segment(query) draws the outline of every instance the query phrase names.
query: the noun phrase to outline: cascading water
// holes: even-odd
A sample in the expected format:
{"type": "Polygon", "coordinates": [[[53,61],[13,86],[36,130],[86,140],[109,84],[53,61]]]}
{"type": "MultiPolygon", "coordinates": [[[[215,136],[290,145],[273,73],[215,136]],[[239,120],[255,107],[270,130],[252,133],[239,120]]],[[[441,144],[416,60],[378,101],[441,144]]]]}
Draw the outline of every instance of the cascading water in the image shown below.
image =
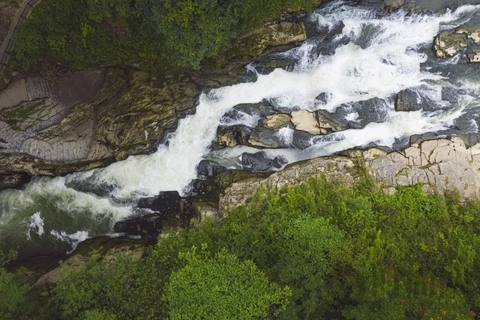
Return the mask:
{"type": "MultiPolygon", "coordinates": [[[[269,157],[283,156],[289,163],[305,159],[332,154],[346,149],[374,144],[391,147],[396,143],[415,134],[448,130],[461,118],[463,133],[478,133],[476,118],[480,115],[479,94],[476,89],[480,83],[480,79],[473,73],[454,72],[451,65],[462,64],[458,57],[443,61],[432,56],[429,49],[436,34],[443,29],[450,29],[467,21],[480,10],[480,6],[465,6],[443,15],[409,15],[399,12],[379,18],[372,9],[354,7],[341,2],[335,2],[315,12],[309,19],[325,37],[311,37],[300,47],[281,54],[295,61],[294,69],[289,71],[277,69],[267,75],[257,75],[257,81],[221,88],[202,94],[195,114],[181,120],[175,133],[170,137],[168,145],[161,145],[152,155],[134,156],[105,168],[51,179],[41,178],[34,180],[23,190],[7,190],[0,193],[0,249],[14,249],[24,256],[47,252],[72,250],[78,242],[88,237],[112,233],[113,223],[136,213],[136,202],[139,198],[156,195],[161,191],[176,190],[183,194],[188,193],[189,184],[197,176],[196,167],[202,159],[208,159],[231,168],[242,168],[239,158],[243,152],[257,152],[255,148],[240,146],[210,152],[209,146],[214,139],[218,124],[228,125],[241,124],[252,127],[258,122],[259,117],[244,115],[231,120],[222,116],[237,104],[270,101],[281,110],[325,110],[339,115],[346,122],[359,124],[357,129],[349,129],[312,139],[308,148],[301,150],[290,148],[264,150],[269,157]],[[431,109],[397,113],[394,109],[394,94],[410,87],[422,99],[428,99],[431,109]],[[321,93],[328,98],[322,101],[315,98],[321,93]]],[[[285,128],[279,133],[286,145],[291,145],[293,129],[285,128]]]]}

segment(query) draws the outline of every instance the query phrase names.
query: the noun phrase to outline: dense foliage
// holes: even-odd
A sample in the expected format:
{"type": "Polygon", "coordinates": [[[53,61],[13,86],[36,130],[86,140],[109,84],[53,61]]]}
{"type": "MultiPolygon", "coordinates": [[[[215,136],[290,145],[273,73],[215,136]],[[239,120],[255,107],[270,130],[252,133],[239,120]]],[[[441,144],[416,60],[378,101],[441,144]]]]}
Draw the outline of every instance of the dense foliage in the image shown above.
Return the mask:
{"type": "Polygon", "coordinates": [[[234,37],[269,20],[280,17],[284,9],[295,10],[302,8],[312,8],[312,0],[146,0],[42,0],[14,38],[15,44],[14,67],[27,69],[38,65],[61,65],[76,68],[103,65],[135,65],[147,69],[157,69],[166,64],[173,66],[198,68],[204,59],[214,57],[229,47],[234,37]]]}
{"type": "MultiPolygon", "coordinates": [[[[151,248],[147,256],[139,260],[125,254],[102,260],[97,254],[80,270],[64,265],[63,280],[43,294],[43,299],[13,295],[15,310],[6,309],[0,304],[0,312],[9,312],[19,319],[241,319],[467,319],[476,317],[480,303],[480,229],[480,202],[461,202],[456,194],[438,195],[424,195],[421,186],[399,187],[394,195],[384,194],[377,185],[366,178],[352,187],[347,187],[338,182],[329,182],[321,178],[281,190],[260,190],[247,206],[235,209],[219,224],[212,221],[161,239],[158,245],[151,248]],[[22,307],[25,303],[49,305],[41,312],[33,313],[22,307]]],[[[9,289],[2,284],[1,293],[9,289]]]]}

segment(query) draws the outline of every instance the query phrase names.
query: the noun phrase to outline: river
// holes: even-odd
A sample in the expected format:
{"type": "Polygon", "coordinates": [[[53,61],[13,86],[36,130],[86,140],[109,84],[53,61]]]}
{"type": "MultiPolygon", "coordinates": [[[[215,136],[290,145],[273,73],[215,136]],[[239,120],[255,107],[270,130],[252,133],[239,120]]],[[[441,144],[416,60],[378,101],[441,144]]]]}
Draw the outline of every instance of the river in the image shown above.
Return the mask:
{"type": "MultiPolygon", "coordinates": [[[[258,74],[255,82],[242,83],[209,91],[201,94],[195,114],[181,120],[177,129],[157,151],[149,155],[133,156],[104,168],[52,178],[36,178],[22,190],[6,190],[0,193],[0,250],[15,249],[21,257],[73,250],[79,242],[94,236],[112,234],[114,222],[143,213],[137,206],[138,199],[157,195],[160,191],[175,190],[184,195],[189,195],[191,181],[197,177],[197,166],[202,159],[209,159],[230,168],[243,169],[240,159],[243,152],[257,152],[254,148],[242,146],[211,151],[210,146],[216,135],[217,126],[225,121],[224,114],[238,104],[268,101],[281,110],[327,110],[351,122],[368,122],[357,129],[348,129],[312,139],[308,148],[299,150],[294,147],[264,150],[269,157],[281,156],[289,163],[316,157],[330,155],[346,149],[376,145],[390,147],[406,145],[410,136],[431,132],[447,132],[478,133],[477,119],[480,119],[480,78],[477,65],[468,64],[459,56],[443,60],[435,57],[431,48],[434,37],[442,30],[450,30],[480,15],[480,6],[463,6],[454,11],[439,15],[432,14],[412,15],[402,11],[379,16],[373,9],[350,5],[337,1],[315,11],[307,20],[316,29],[301,46],[280,54],[296,63],[290,70],[277,69],[266,75],[258,74]],[[394,110],[395,94],[408,88],[414,90],[420,99],[428,101],[429,109],[399,113],[394,110]],[[320,100],[315,98],[321,93],[328,99],[320,100]],[[330,52],[321,48],[333,48],[330,52]]],[[[280,132],[287,145],[292,138],[293,129],[280,132]]],[[[259,119],[246,116],[240,123],[251,126],[259,119]]]]}

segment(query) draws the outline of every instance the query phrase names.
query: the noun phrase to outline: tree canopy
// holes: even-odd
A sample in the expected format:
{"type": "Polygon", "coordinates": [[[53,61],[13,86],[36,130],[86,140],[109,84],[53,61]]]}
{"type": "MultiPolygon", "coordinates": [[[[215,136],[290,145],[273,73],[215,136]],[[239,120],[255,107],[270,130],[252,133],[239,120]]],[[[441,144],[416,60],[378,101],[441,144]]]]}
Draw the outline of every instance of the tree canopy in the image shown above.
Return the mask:
{"type": "Polygon", "coordinates": [[[77,69],[99,66],[139,66],[144,69],[153,71],[168,65],[172,67],[191,68],[199,68],[202,61],[216,56],[230,47],[233,38],[239,34],[261,25],[267,21],[280,17],[283,10],[299,9],[303,7],[312,8],[310,0],[250,0],[244,1],[230,0],[42,0],[14,37],[15,47],[12,67],[28,69],[61,64],[66,67],[77,69]]]}
{"type": "Polygon", "coordinates": [[[0,304],[0,308],[17,319],[93,319],[97,317],[108,319],[166,319],[201,318],[214,314],[214,318],[277,319],[407,319],[473,319],[477,316],[480,300],[480,279],[477,271],[480,265],[480,201],[462,202],[456,194],[425,195],[421,186],[399,187],[393,195],[384,194],[380,188],[367,177],[352,187],[320,178],[280,190],[260,190],[247,206],[236,208],[219,224],[211,221],[162,239],[141,260],[122,254],[106,260],[96,256],[80,271],[64,265],[64,278],[52,288],[44,292],[9,290],[9,284],[21,285],[3,270],[0,276],[9,278],[1,284],[0,292],[8,291],[13,302],[9,310],[0,304]]]}

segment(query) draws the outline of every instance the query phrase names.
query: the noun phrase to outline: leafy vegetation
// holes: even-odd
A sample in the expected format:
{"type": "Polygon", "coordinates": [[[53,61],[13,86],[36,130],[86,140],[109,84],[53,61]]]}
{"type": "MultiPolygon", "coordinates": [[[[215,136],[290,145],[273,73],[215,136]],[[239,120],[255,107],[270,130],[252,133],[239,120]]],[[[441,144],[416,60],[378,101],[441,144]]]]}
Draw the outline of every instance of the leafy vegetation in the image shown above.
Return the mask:
{"type": "Polygon", "coordinates": [[[60,65],[77,69],[102,65],[133,65],[150,70],[162,69],[165,65],[187,68],[199,68],[201,62],[212,57],[229,48],[233,38],[238,35],[260,25],[269,20],[280,17],[284,9],[298,10],[302,7],[312,9],[312,0],[241,0],[62,0],[42,0],[41,4],[37,6],[15,37],[15,50],[12,67],[27,69],[60,65]]]}
{"type": "MultiPolygon", "coordinates": [[[[64,265],[63,280],[44,293],[39,301],[29,295],[12,295],[13,306],[21,306],[23,301],[49,305],[46,315],[17,308],[13,312],[17,319],[178,319],[192,318],[241,319],[475,319],[480,305],[480,277],[477,271],[480,266],[480,201],[461,202],[457,195],[424,195],[421,186],[399,187],[394,195],[384,194],[378,186],[367,178],[352,187],[318,178],[301,185],[280,190],[262,190],[244,207],[235,208],[220,224],[212,221],[161,239],[141,260],[125,254],[102,260],[97,254],[80,270],[64,265]]],[[[1,291],[9,285],[2,284],[1,291]]]]}

